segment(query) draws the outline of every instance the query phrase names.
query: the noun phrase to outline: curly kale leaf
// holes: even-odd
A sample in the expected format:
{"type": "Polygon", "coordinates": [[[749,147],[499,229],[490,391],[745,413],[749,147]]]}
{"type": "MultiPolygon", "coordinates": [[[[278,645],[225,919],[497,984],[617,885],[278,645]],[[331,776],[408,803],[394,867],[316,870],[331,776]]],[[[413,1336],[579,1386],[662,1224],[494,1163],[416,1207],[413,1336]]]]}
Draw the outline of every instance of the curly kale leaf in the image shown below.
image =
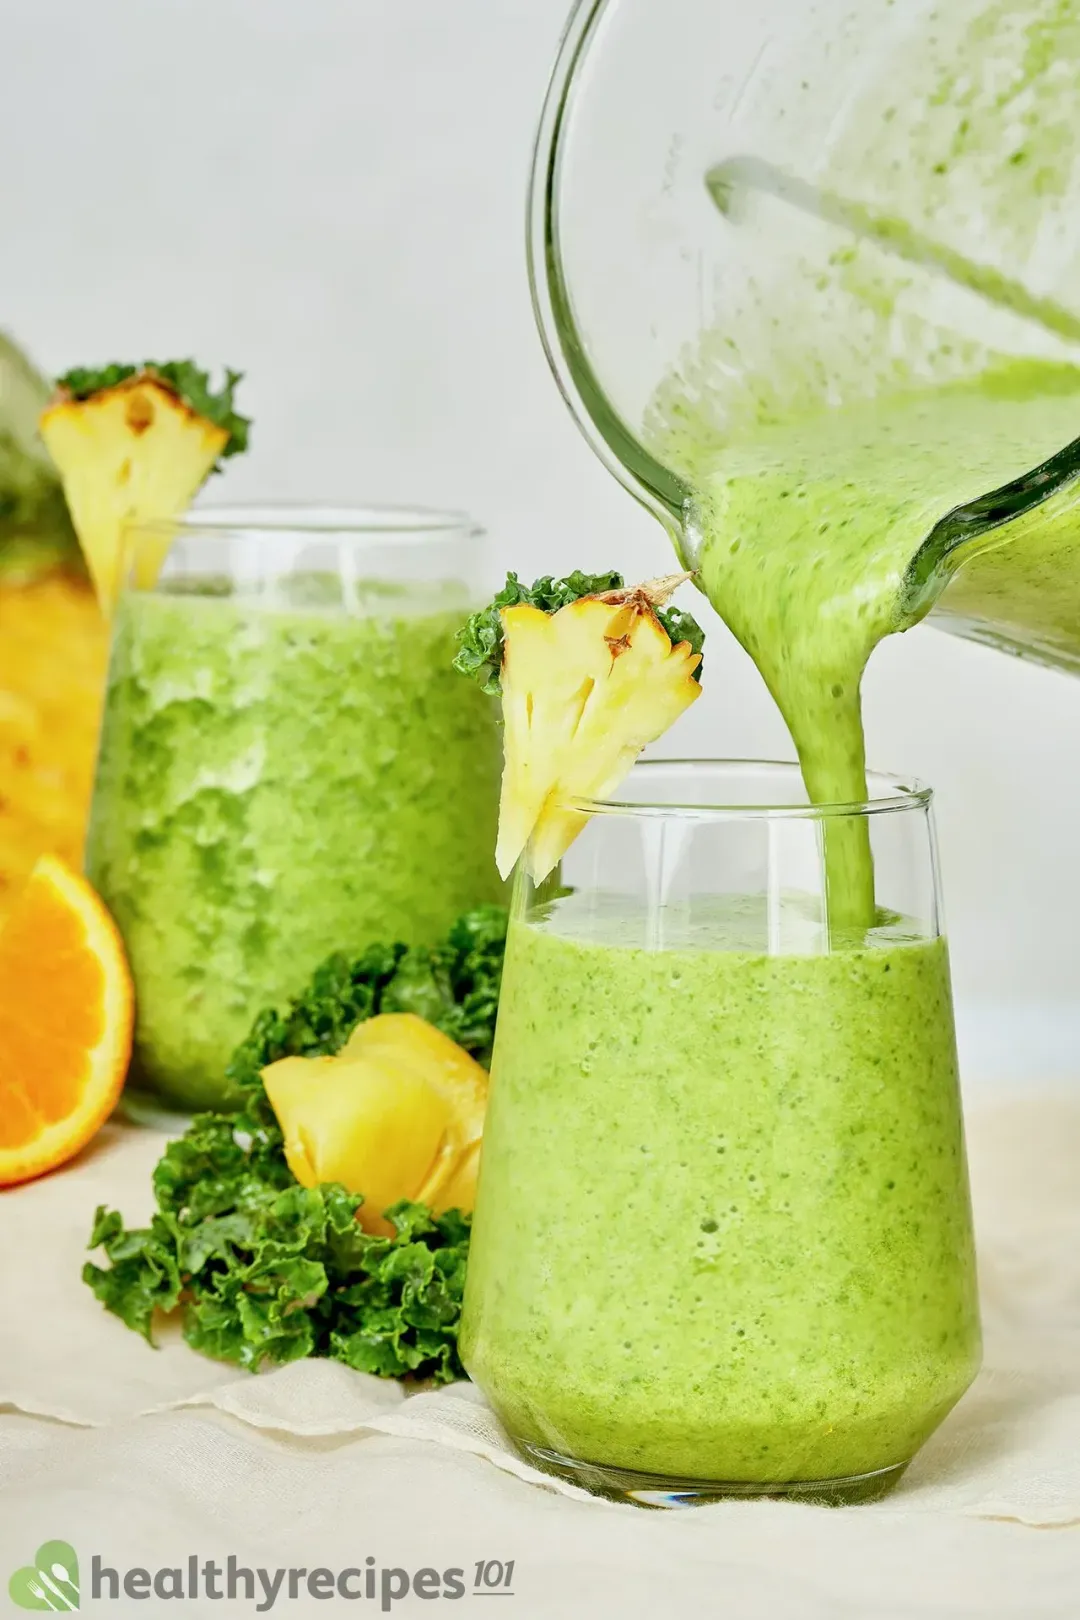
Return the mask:
{"type": "MultiPolygon", "coordinates": [[[[456,670],[476,680],[487,695],[500,695],[504,637],[500,614],[502,609],[525,603],[550,614],[584,597],[624,588],[624,576],[614,571],[593,575],[575,571],[562,580],[544,576],[530,586],[523,585],[515,573],[509,573],[504,587],[486,607],[473,614],[456,636],[460,646],[452,664],[456,670]]],[[[704,632],[693,617],[680,608],[657,609],[656,616],[673,643],[689,641],[693,652],[702,653],[704,632]]],[[[700,680],[701,664],[694,673],[700,680]]]]}
{"type": "Polygon", "coordinates": [[[57,386],[76,400],[84,400],[94,394],[107,391],[139,374],[149,367],[120,363],[113,363],[95,368],[75,367],[57,378],[57,386]]]}
{"type": "Polygon", "coordinates": [[[283,1057],[330,1055],[340,1050],[357,1024],[381,1011],[383,993],[394,978],[407,951],[405,945],[372,946],[353,960],[342,952],[332,955],[316,969],[309,984],[283,1011],[267,1010],[259,1014],[247,1039],[237,1048],[226,1068],[226,1078],[235,1090],[261,1090],[261,1069],[283,1057]]]}
{"type": "MultiPolygon", "coordinates": [[[[692,652],[702,655],[705,636],[704,630],[691,614],[675,606],[656,610],[656,616],[674,646],[682,642],[689,643],[692,652]]],[[[703,656],[694,671],[694,678],[700,682],[703,663],[703,656]]]]}
{"type": "Polygon", "coordinates": [[[436,1217],[423,1205],[402,1202],[386,1212],[396,1231],[394,1238],[368,1236],[354,1218],[363,1199],[332,1183],[309,1189],[298,1186],[285,1161],[282,1135],[262,1084],[260,1069],[283,1056],[331,1054],[341,1049],[358,1023],[382,1011],[416,1010],[487,1063],[493,1037],[507,924],[505,909],[485,905],[459,919],[444,942],[434,948],[372,947],[353,960],[340,953],[319,966],[306,990],[282,1011],[264,1011],[228,1066],[240,1111],[198,1115],[181,1138],[168,1145],[152,1176],[157,1210],[147,1228],[127,1230],[119,1213],[99,1207],[88,1247],[103,1249],[109,1268],[87,1262],[82,1277],[108,1309],[150,1340],[154,1311],[181,1311],[185,1339],[200,1352],[250,1368],[311,1355],[334,1356],[352,1367],[390,1377],[410,1373],[442,1381],[461,1376],[457,1337],[469,1239],[469,1220],[455,1211],[436,1217]]]}
{"type": "Polygon", "coordinates": [[[468,1050],[485,1067],[490,1067],[506,940],[508,916],[504,908],[490,905],[474,909],[460,918],[451,930],[447,940],[448,970],[454,999],[442,1026],[444,1032],[468,1050]]]}
{"type": "Polygon", "coordinates": [[[434,1218],[424,1207],[404,1201],[386,1212],[396,1232],[392,1238],[368,1236],[355,1220],[362,1199],[333,1183],[310,1189],[293,1184],[280,1189],[264,1185],[260,1196],[229,1212],[190,1225],[158,1214],[147,1229],[125,1232],[119,1215],[99,1208],[91,1241],[102,1245],[111,1264],[108,1270],[87,1263],[82,1275],[103,1303],[149,1340],[154,1309],[171,1311],[182,1301],[183,1335],[194,1350],[254,1370],[311,1355],[330,1356],[358,1369],[389,1377],[413,1373],[444,1381],[461,1375],[457,1339],[469,1240],[469,1221],[457,1212],[434,1218]]]}
{"type": "Polygon", "coordinates": [[[266,1011],[258,1016],[246,1041],[236,1050],[225,1071],[229,1082],[241,1094],[261,1093],[261,1069],[285,1056],[331,1055],[340,1050],[358,1023],[381,1012],[413,1011],[444,1031],[485,1065],[490,1060],[508,918],[503,906],[485,905],[468,912],[455,923],[445,941],[433,947],[373,946],[354,960],[339,952],[317,968],[308,987],[282,1012],[266,1011]]]}
{"type": "Polygon", "coordinates": [[[234,401],[236,387],[242,379],[243,373],[226,368],[224,382],[215,388],[209,374],[190,359],[163,362],[146,361],[139,365],[116,363],[97,368],[74,368],[57,379],[57,386],[79,401],[115,387],[133,377],[146,373],[160,378],[198,415],[227,431],[229,436],[221,454],[223,459],[244,452],[248,448],[250,420],[236,411],[234,401]]]}
{"type": "Polygon", "coordinates": [[[179,1302],[183,1285],[177,1258],[177,1232],[167,1216],[155,1214],[148,1229],[126,1231],[120,1213],[98,1206],[88,1248],[102,1247],[111,1265],[107,1271],[88,1262],[83,1268],[83,1280],[90,1285],[101,1302],[150,1342],[153,1311],[171,1312],[179,1302]]]}

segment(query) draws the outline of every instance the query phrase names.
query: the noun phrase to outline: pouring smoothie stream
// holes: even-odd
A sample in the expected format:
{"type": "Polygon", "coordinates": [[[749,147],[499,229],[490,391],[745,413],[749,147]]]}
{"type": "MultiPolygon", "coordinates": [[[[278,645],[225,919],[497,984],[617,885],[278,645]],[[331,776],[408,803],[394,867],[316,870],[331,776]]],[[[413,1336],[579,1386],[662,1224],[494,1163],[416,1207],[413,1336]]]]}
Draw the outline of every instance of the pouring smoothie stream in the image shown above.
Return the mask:
{"type": "MultiPolygon", "coordinates": [[[[1049,362],[1009,361],[990,367],[970,381],[906,391],[872,402],[770,423],[718,447],[695,441],[685,421],[671,429],[664,450],[687,474],[695,492],[688,509],[687,552],[710,599],[756,664],[784,716],[796,747],[809,796],[815,803],[857,803],[865,798],[865,752],[860,703],[861,676],[877,643],[921,620],[948,585],[948,610],[977,622],[1016,619],[1030,642],[1034,630],[1046,655],[1061,660],[1080,658],[1080,495],[1074,481],[1055,488],[1046,500],[1007,523],[994,523],[989,513],[1009,510],[1007,491],[1059,452],[1080,431],[1080,370],[1049,362]]],[[[835,924],[869,926],[874,913],[873,876],[861,826],[832,829],[828,863],[829,912],[835,924]]]]}

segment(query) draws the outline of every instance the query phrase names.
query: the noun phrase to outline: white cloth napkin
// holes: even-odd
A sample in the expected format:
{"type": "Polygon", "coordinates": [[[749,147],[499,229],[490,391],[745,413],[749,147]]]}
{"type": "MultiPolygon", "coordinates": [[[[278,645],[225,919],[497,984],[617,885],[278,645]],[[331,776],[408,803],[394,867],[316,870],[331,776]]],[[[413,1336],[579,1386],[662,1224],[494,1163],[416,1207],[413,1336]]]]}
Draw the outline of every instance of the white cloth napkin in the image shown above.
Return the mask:
{"type": "MultiPolygon", "coordinates": [[[[150,1173],[166,1138],[154,1132],[111,1124],[88,1153],[65,1171],[0,1196],[0,1243],[10,1299],[21,1303],[0,1316],[0,1401],[22,1412],[90,1426],[169,1408],[214,1408],[256,1428],[307,1437],[380,1433],[425,1440],[478,1454],[508,1472],[561,1493],[588,1499],[585,1493],[540,1474],[515,1455],[491,1411],[468,1382],[405,1398],[401,1386],[322,1361],[310,1360],[254,1377],[194,1355],[169,1326],[155,1351],[103,1310],[78,1277],[94,1207],[105,1200],[136,1222],[151,1210],[150,1173]]],[[[1080,1100],[1016,1101],[976,1113],[969,1129],[986,1335],[985,1366],[973,1389],[911,1467],[898,1492],[869,1512],[951,1511],[1042,1526],[1080,1524],[1080,1100]]]]}
{"type": "MultiPolygon", "coordinates": [[[[1041,1096],[975,1110],[969,1128],[986,1331],[986,1365],[972,1390],[884,1502],[839,1511],[773,1503],[729,1503],[666,1516],[606,1503],[535,1471],[516,1456],[478,1392],[467,1382],[406,1397],[400,1387],[323,1361],[300,1362],[255,1378],[197,1357],[170,1331],[156,1352],[105,1312],[77,1279],[94,1206],[105,1200],[136,1220],[150,1212],[149,1174],[164,1141],[154,1133],[111,1125],[80,1161],[52,1177],[0,1196],[0,1248],[8,1305],[0,1317],[0,1526],[1,1575],[31,1555],[37,1542],[59,1535],[146,1568],[177,1561],[183,1548],[252,1560],[342,1567],[367,1550],[403,1566],[499,1557],[518,1559],[517,1620],[553,1617],[768,1620],[1076,1619],[1080,1614],[1080,1098],[1041,1096]]],[[[329,1612],[302,1595],[273,1612],[291,1617],[329,1612]]],[[[237,1601],[180,1613],[251,1614],[255,1605],[237,1601]]],[[[411,1595],[392,1607],[395,1614],[443,1612],[411,1595]]],[[[149,1612],[123,1599],[108,1612],[149,1612]]]]}

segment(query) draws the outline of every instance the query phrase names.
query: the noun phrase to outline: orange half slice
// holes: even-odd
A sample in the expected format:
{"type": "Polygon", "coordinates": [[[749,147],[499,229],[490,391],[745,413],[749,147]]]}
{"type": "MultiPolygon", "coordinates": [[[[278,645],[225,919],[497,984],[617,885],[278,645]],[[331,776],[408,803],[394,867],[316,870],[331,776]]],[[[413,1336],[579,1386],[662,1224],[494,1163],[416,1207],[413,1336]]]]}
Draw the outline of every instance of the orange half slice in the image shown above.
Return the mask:
{"type": "Polygon", "coordinates": [[[0,933],[0,1186],[26,1181],[66,1162],[93,1137],[115,1106],[123,1086],[131,1050],[133,1007],[131,978],[116,925],[93,888],[57,857],[40,858],[0,933]]]}

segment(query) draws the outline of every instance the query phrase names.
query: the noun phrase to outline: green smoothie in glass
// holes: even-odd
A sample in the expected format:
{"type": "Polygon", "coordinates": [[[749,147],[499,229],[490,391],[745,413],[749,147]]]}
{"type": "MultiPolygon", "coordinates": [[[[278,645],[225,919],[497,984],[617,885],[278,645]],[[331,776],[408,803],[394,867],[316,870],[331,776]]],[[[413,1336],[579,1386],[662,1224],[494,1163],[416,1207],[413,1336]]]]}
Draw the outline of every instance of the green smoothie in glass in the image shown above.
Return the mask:
{"type": "Polygon", "coordinates": [[[501,894],[493,859],[500,749],[490,705],[451,670],[456,630],[471,606],[477,540],[466,524],[425,514],[381,514],[336,520],[284,513],[270,519],[193,519],[183,526],[156,590],[126,592],[118,608],[86,868],[118,921],[133,969],[138,1009],[134,1080],[182,1107],[209,1107],[226,1100],[225,1063],[258,1012],[287,1000],[331,951],[359,952],[371,942],[434,942],[468,907],[501,894]]]}
{"type": "Polygon", "coordinates": [[[619,804],[600,806],[563,863],[561,886],[534,889],[521,874],[507,951],[462,1331],[463,1359],[519,1444],[538,1461],[590,1486],[643,1500],[773,1490],[851,1501],[887,1489],[968,1386],[979,1364],[980,1332],[947,953],[939,932],[927,795],[875,782],[866,811],[832,821],[859,826],[877,857],[879,891],[898,907],[878,910],[872,927],[838,931],[812,881],[821,820],[804,804],[766,813],[751,806],[794,799],[795,769],[656,764],[637,767],[619,804]],[[748,806],[717,812],[725,793],[748,806]]]}

